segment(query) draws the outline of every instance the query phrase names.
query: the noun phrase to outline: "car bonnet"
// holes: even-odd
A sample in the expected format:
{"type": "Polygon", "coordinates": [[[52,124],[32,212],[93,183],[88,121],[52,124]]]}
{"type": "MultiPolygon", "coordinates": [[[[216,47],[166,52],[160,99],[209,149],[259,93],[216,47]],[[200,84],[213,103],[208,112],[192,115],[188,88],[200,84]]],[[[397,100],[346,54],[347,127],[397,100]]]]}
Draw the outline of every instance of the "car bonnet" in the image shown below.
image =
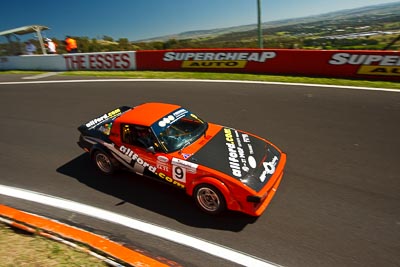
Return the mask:
{"type": "Polygon", "coordinates": [[[223,127],[213,138],[198,151],[187,160],[211,168],[226,174],[240,181],[256,191],[260,191],[273,175],[281,157],[281,153],[273,146],[262,139],[239,130],[223,127]]]}

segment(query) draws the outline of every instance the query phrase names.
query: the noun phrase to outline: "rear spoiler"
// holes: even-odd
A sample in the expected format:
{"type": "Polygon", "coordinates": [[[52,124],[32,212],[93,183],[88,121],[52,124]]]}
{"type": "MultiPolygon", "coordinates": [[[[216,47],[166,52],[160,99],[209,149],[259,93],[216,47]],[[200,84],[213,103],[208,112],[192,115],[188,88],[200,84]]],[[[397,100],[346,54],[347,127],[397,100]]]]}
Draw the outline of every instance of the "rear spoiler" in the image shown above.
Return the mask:
{"type": "Polygon", "coordinates": [[[79,126],[78,130],[84,130],[84,129],[88,130],[92,129],[101,124],[106,122],[107,121],[113,121],[113,120],[132,108],[133,107],[125,106],[121,106],[121,107],[114,109],[99,116],[79,126]]]}

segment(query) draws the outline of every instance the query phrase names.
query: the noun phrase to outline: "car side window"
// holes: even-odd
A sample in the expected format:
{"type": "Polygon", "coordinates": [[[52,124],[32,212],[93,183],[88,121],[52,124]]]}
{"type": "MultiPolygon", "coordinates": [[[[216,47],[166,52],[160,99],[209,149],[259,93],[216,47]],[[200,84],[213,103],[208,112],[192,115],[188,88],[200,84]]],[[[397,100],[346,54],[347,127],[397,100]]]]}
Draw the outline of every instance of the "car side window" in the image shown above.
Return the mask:
{"type": "Polygon", "coordinates": [[[155,139],[150,128],[148,127],[136,125],[128,124],[123,124],[121,129],[122,135],[122,142],[147,149],[148,148],[155,145],[155,139]]]}

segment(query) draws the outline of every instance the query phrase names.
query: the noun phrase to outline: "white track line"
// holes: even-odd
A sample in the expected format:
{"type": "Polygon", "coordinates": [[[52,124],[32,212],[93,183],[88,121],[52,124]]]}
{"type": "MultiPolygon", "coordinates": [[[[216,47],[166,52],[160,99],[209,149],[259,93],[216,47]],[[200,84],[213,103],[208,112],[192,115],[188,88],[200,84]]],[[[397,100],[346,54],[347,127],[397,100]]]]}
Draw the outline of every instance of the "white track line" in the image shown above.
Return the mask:
{"type": "Polygon", "coordinates": [[[216,80],[176,79],[93,79],[91,80],[65,80],[43,81],[9,82],[0,82],[0,85],[7,85],[30,84],[40,84],[63,83],[80,83],[103,82],[194,82],[217,83],[234,83],[257,84],[282,85],[289,86],[315,87],[333,88],[357,90],[378,91],[395,92],[400,93],[400,89],[375,88],[371,87],[344,86],[334,85],[315,84],[297,83],[272,82],[254,81],[230,80],[216,80]]]}
{"type": "Polygon", "coordinates": [[[112,212],[98,208],[76,202],[40,193],[8,186],[0,185],[0,194],[12,197],[26,200],[82,214],[120,225],[149,234],[177,243],[186,246],[190,247],[220,258],[245,266],[275,267],[279,265],[273,263],[239,251],[214,243],[191,236],[185,234],[180,232],[150,223],[135,219],[112,212]]]}
{"type": "Polygon", "coordinates": [[[35,79],[40,79],[49,77],[58,75],[59,74],[61,73],[59,72],[49,72],[45,73],[31,76],[24,77],[21,79],[26,79],[30,80],[35,79]]]}

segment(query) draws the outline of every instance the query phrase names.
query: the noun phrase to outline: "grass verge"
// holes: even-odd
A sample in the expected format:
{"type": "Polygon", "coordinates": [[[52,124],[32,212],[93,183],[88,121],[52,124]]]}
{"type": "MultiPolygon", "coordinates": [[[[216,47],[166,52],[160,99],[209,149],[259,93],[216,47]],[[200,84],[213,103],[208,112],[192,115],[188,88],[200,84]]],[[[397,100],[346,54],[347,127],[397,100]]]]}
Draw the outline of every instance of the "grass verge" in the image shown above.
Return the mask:
{"type": "MultiPolygon", "coordinates": [[[[120,78],[143,79],[196,79],[219,80],[230,80],[253,81],[272,82],[295,83],[315,84],[334,85],[377,88],[400,89],[400,82],[382,81],[362,80],[327,78],[304,77],[296,76],[261,75],[255,74],[227,73],[195,72],[174,72],[152,71],[69,71],[60,73],[60,75],[71,76],[91,76],[109,78],[120,78]]],[[[39,74],[44,72],[10,71],[2,71],[0,73],[9,74],[39,74]]]]}
{"type": "Polygon", "coordinates": [[[64,244],[36,235],[27,233],[11,228],[3,223],[0,223],[0,267],[10,267],[27,266],[66,267],[75,266],[95,267],[109,266],[102,261],[83,252],[74,249],[64,244]]]}

